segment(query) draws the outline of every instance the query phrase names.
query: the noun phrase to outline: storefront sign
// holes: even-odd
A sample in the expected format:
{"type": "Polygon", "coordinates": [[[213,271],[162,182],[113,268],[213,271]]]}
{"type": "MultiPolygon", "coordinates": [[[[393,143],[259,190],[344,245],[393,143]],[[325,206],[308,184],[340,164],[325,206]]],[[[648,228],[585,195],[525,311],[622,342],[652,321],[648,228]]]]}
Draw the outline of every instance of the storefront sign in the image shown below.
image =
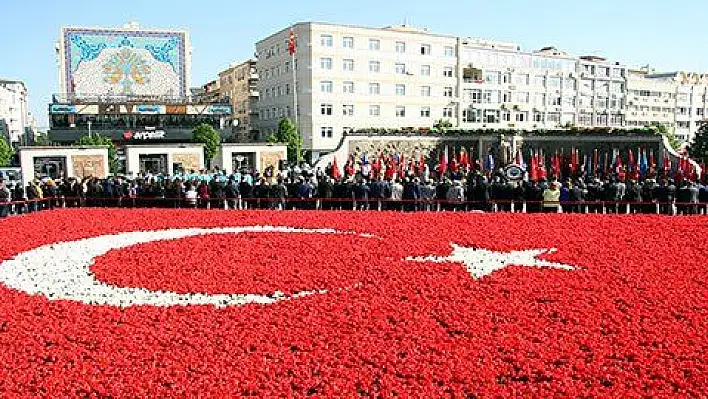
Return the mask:
{"type": "Polygon", "coordinates": [[[123,133],[124,139],[129,140],[153,140],[164,139],[167,133],[163,130],[134,131],[128,130],[123,133]]]}
{"type": "Polygon", "coordinates": [[[63,104],[51,104],[50,107],[50,114],[76,114],[77,112],[77,108],[75,105],[63,104]]]}

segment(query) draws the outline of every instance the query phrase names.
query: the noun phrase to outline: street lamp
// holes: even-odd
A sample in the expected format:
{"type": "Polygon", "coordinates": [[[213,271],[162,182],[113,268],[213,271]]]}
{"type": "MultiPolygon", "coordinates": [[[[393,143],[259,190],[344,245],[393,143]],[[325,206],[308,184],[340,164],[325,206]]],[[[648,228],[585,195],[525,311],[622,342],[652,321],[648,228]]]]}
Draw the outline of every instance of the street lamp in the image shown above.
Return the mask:
{"type": "Polygon", "coordinates": [[[92,136],[91,128],[92,124],[92,121],[90,120],[89,119],[87,123],[88,127],[88,133],[90,139],[92,136]]]}

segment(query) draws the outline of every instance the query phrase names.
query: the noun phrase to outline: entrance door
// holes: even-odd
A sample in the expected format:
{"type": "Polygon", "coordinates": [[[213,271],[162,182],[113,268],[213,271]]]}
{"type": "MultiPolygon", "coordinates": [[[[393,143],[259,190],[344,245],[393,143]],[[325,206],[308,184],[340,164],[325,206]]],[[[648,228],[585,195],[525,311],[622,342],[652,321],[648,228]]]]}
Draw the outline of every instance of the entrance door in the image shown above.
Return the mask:
{"type": "Polygon", "coordinates": [[[169,173],[167,162],[167,154],[139,154],[140,172],[142,173],[149,172],[155,174],[165,174],[165,175],[169,173]]]}
{"type": "Polygon", "coordinates": [[[49,178],[56,179],[61,177],[65,177],[66,165],[66,157],[36,157],[34,160],[34,168],[35,176],[42,178],[49,178]]]}

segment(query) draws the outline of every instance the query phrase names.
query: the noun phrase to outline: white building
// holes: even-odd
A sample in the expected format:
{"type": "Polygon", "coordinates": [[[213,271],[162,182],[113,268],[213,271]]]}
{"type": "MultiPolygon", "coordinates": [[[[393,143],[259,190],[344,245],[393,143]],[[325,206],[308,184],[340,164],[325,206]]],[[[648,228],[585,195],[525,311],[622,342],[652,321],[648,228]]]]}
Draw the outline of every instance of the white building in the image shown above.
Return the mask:
{"type": "Polygon", "coordinates": [[[8,135],[11,142],[16,143],[20,141],[25,132],[25,128],[32,128],[31,124],[32,120],[29,112],[28,95],[26,87],[24,83],[20,81],[10,80],[0,78],[0,120],[4,120],[8,128],[8,135]]]}
{"type": "MultiPolygon", "coordinates": [[[[646,120],[627,114],[629,69],[625,66],[596,56],[572,57],[552,47],[533,52],[523,52],[517,44],[433,34],[427,31],[404,26],[374,28],[307,22],[292,26],[297,39],[295,62],[297,77],[298,124],[306,149],[312,150],[314,158],[337,147],[345,130],[366,128],[424,128],[433,126],[440,119],[448,120],[456,127],[467,129],[547,129],[565,126],[621,128],[646,125],[646,120]]],[[[258,59],[260,101],[257,106],[260,132],[266,136],[276,130],[278,122],[284,117],[294,118],[293,61],[288,51],[289,27],[258,42],[256,48],[258,59]]],[[[675,118],[677,133],[687,140],[699,117],[695,103],[706,89],[694,80],[693,85],[679,90],[695,118],[675,118]]],[[[662,85],[661,79],[646,75],[638,86],[662,85]]]]}
{"type": "Polygon", "coordinates": [[[682,72],[662,73],[649,73],[645,71],[638,71],[631,74],[628,80],[628,125],[633,126],[643,126],[655,123],[663,124],[674,129],[676,137],[684,141],[690,141],[708,114],[708,75],[701,75],[682,72]]]}

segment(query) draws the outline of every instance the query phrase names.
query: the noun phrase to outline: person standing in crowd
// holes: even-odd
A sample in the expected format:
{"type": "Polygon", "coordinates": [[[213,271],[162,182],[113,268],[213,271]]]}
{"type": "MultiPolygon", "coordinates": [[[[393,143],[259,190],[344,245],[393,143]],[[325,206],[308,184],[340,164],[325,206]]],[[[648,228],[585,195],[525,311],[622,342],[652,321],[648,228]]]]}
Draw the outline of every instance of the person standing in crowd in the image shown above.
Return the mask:
{"type": "Polygon", "coordinates": [[[371,189],[365,179],[359,179],[354,189],[354,196],[357,210],[369,210],[370,208],[369,202],[371,189]]]}
{"type": "Polygon", "coordinates": [[[398,179],[395,179],[391,185],[391,195],[389,204],[390,206],[389,210],[401,211],[401,201],[403,198],[403,192],[404,188],[398,179]]]}
{"type": "Polygon", "coordinates": [[[234,176],[231,176],[227,182],[226,186],[224,189],[226,204],[226,209],[238,209],[238,184],[237,184],[234,176]]]}
{"type": "Polygon", "coordinates": [[[4,181],[0,180],[0,218],[3,218],[9,215],[10,206],[11,194],[10,190],[6,186],[4,181]]]}
{"type": "Polygon", "coordinates": [[[447,202],[450,210],[455,212],[459,211],[463,209],[463,203],[465,198],[464,191],[461,181],[457,180],[452,184],[448,190],[446,197],[447,202]]]}
{"type": "Polygon", "coordinates": [[[28,211],[25,203],[26,199],[25,190],[22,184],[18,182],[16,183],[12,192],[12,202],[16,202],[15,207],[15,214],[22,214],[28,211]]]}
{"type": "Polygon", "coordinates": [[[544,213],[558,213],[560,206],[560,196],[559,183],[554,181],[550,185],[543,193],[543,209],[544,213]]]}
{"type": "Polygon", "coordinates": [[[404,202],[404,210],[408,212],[417,211],[418,209],[418,203],[421,197],[420,192],[420,187],[417,178],[408,177],[404,186],[402,198],[404,202]]]}

